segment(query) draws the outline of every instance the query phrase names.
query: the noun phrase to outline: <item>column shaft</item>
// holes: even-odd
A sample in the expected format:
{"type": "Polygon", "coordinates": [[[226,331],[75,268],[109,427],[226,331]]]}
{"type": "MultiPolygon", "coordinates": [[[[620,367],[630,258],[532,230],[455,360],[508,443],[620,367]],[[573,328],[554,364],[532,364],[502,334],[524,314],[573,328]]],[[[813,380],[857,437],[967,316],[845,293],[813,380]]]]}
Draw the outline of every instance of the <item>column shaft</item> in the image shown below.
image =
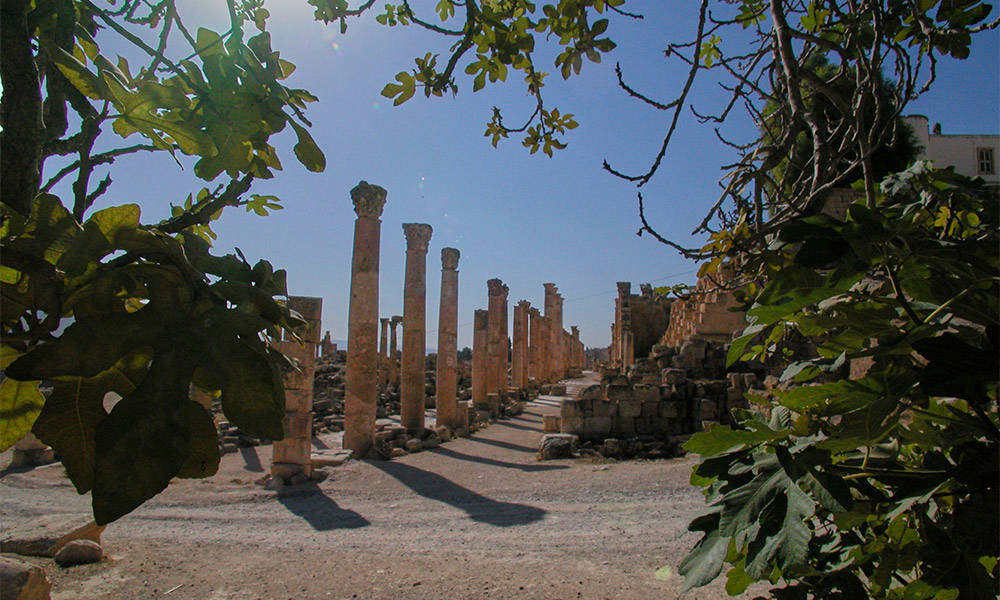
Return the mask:
{"type": "Polygon", "coordinates": [[[488,314],[487,352],[488,356],[487,373],[487,393],[504,394],[507,388],[507,347],[506,324],[506,304],[508,288],[500,279],[492,279],[487,282],[489,295],[488,314]]]}
{"type": "Polygon", "coordinates": [[[514,308],[514,318],[512,347],[511,386],[520,389],[526,388],[528,381],[528,374],[527,370],[528,356],[528,313],[530,306],[527,301],[520,301],[514,308]]]}
{"type": "Polygon", "coordinates": [[[362,182],[350,192],[358,217],[355,225],[348,332],[348,355],[346,368],[344,448],[353,450],[358,457],[366,456],[374,441],[377,394],[376,384],[378,319],[378,279],[381,214],[386,195],[385,189],[362,182]]]}
{"type": "Polygon", "coordinates": [[[487,365],[488,361],[487,346],[488,310],[476,310],[474,314],[474,326],[472,368],[472,401],[475,409],[489,409],[487,394],[487,365]]]}
{"type": "Polygon", "coordinates": [[[426,333],[426,253],[431,234],[431,226],[424,224],[409,223],[403,225],[407,243],[404,293],[403,346],[400,367],[401,424],[412,434],[423,434],[425,409],[426,333]]]}
{"type": "Polygon", "coordinates": [[[457,335],[458,319],[457,315],[458,281],[457,265],[460,254],[458,250],[453,248],[443,248],[442,253],[442,267],[436,376],[437,423],[455,430],[459,425],[457,399],[457,335]]]}

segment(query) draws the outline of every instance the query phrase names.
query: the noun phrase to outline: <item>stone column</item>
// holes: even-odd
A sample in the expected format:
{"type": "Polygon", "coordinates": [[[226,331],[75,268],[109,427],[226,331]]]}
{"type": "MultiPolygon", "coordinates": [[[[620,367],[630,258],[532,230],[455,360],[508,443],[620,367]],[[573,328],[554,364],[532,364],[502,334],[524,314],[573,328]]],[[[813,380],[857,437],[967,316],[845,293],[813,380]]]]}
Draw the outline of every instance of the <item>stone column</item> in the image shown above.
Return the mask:
{"type": "Polygon", "coordinates": [[[612,367],[616,364],[617,348],[617,342],[616,323],[612,322],[611,327],[611,342],[609,346],[608,362],[608,366],[612,367]]]}
{"type": "Polygon", "coordinates": [[[390,320],[389,318],[380,318],[381,331],[380,332],[380,343],[378,355],[379,373],[379,381],[384,385],[388,384],[389,380],[389,367],[390,361],[388,333],[390,320]]]}
{"type": "Polygon", "coordinates": [[[624,373],[625,369],[632,363],[627,357],[629,351],[627,341],[631,336],[630,311],[629,305],[631,284],[628,282],[617,282],[618,296],[616,303],[616,344],[617,354],[616,359],[618,368],[624,373]]]}
{"type": "Polygon", "coordinates": [[[538,334],[540,341],[538,355],[538,365],[539,381],[549,383],[551,382],[551,376],[549,366],[551,354],[551,339],[550,330],[551,320],[545,316],[540,316],[538,320],[539,330],[538,334]]]}
{"type": "Polygon", "coordinates": [[[424,429],[426,352],[426,256],[432,232],[430,224],[406,223],[403,228],[407,243],[404,291],[403,346],[400,367],[401,374],[400,381],[401,423],[412,435],[422,435],[424,429]]]}
{"type": "Polygon", "coordinates": [[[288,481],[294,477],[310,478],[311,472],[312,400],[316,359],[316,348],[320,341],[322,298],[291,296],[288,302],[288,307],[299,313],[307,323],[294,331],[302,341],[285,340],[274,343],[278,350],[290,358],[297,364],[299,370],[289,369],[283,373],[285,396],[284,439],[274,442],[271,469],[271,476],[288,481]]]}
{"type": "Polygon", "coordinates": [[[454,430],[459,427],[457,399],[457,327],[458,273],[457,269],[460,253],[456,248],[443,248],[441,254],[442,264],[436,380],[437,418],[438,423],[454,430]]]}
{"type": "Polygon", "coordinates": [[[554,283],[544,283],[545,294],[544,307],[548,327],[546,345],[545,379],[550,382],[557,381],[556,372],[557,370],[555,364],[558,332],[555,319],[557,288],[554,283]]]}
{"type": "Polygon", "coordinates": [[[527,387],[528,381],[528,316],[530,305],[528,301],[522,299],[514,308],[514,315],[512,349],[511,386],[522,390],[527,387]]]}
{"type": "Polygon", "coordinates": [[[488,319],[488,310],[476,310],[474,314],[474,327],[472,369],[472,400],[474,408],[481,410],[489,410],[487,391],[487,381],[488,345],[487,341],[488,319]]]}
{"type": "Polygon", "coordinates": [[[565,378],[566,370],[566,333],[563,327],[563,303],[564,299],[560,294],[556,294],[556,299],[554,321],[553,327],[556,334],[555,339],[556,342],[554,350],[555,356],[555,377],[557,381],[565,378]]]}
{"type": "Polygon", "coordinates": [[[355,225],[348,332],[348,354],[346,367],[344,448],[353,450],[356,457],[363,457],[368,453],[374,441],[377,398],[376,378],[378,322],[378,278],[381,216],[387,192],[382,188],[363,181],[350,192],[357,217],[355,225]]]}
{"type": "Polygon", "coordinates": [[[583,368],[579,348],[579,327],[574,325],[575,326],[571,326],[571,350],[570,354],[571,358],[571,366],[575,368],[583,368]]]}
{"type": "Polygon", "coordinates": [[[500,394],[506,392],[506,352],[507,354],[505,323],[505,312],[508,287],[499,279],[492,279],[487,282],[489,298],[488,311],[487,342],[487,393],[495,393],[500,394]]]}
{"type": "Polygon", "coordinates": [[[398,347],[398,340],[397,331],[399,326],[403,320],[403,316],[393,316],[390,320],[390,348],[389,371],[389,381],[399,387],[400,381],[399,367],[400,353],[398,347]]]}
{"type": "Polygon", "coordinates": [[[320,345],[320,356],[325,357],[333,355],[336,351],[336,344],[333,344],[332,341],[330,331],[326,331],[320,345]]]}
{"type": "Polygon", "coordinates": [[[537,382],[542,381],[542,376],[540,372],[541,358],[542,329],[541,328],[541,314],[538,309],[530,306],[528,310],[529,324],[529,348],[528,353],[529,357],[528,361],[529,377],[537,382]]]}

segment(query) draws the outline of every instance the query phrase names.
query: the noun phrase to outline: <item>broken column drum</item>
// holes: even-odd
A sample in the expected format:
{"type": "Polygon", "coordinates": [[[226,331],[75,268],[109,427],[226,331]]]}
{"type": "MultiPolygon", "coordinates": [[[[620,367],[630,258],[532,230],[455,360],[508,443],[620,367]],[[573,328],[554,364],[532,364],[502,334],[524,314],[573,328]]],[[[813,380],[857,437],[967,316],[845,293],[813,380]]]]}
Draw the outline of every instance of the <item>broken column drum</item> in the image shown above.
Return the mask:
{"type": "Polygon", "coordinates": [[[426,256],[432,232],[430,224],[408,223],[402,225],[407,243],[404,290],[403,345],[400,367],[401,424],[412,434],[422,434],[424,427],[425,399],[426,305],[426,256]]]}
{"type": "Polygon", "coordinates": [[[307,324],[294,329],[301,342],[292,339],[273,342],[277,349],[295,362],[298,369],[289,368],[282,373],[285,392],[285,416],[283,421],[284,439],[274,442],[271,469],[272,476],[288,480],[299,473],[308,478],[311,474],[312,400],[316,360],[316,348],[320,341],[322,298],[291,296],[288,301],[289,308],[299,313],[307,324]]]}
{"type": "Polygon", "coordinates": [[[459,426],[457,399],[457,338],[458,318],[457,311],[458,289],[458,272],[457,268],[460,256],[459,250],[452,248],[443,248],[441,253],[442,265],[437,361],[436,366],[436,383],[437,417],[438,424],[454,429],[459,426]]]}
{"type": "Polygon", "coordinates": [[[374,441],[377,393],[378,279],[381,216],[387,192],[382,188],[363,181],[350,192],[357,217],[355,226],[348,328],[348,352],[346,368],[344,449],[353,450],[358,457],[366,456],[374,441]]]}

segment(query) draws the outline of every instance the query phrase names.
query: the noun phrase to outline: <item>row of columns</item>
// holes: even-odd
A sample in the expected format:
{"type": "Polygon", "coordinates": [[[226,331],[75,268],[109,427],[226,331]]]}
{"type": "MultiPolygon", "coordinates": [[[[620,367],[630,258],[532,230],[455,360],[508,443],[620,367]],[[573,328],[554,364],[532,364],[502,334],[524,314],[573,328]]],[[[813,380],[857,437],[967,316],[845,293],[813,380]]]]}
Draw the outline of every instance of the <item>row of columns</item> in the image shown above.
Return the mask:
{"type": "MultiPolygon", "coordinates": [[[[353,450],[356,456],[365,456],[374,444],[378,385],[399,380],[402,423],[412,435],[422,434],[425,422],[426,284],[426,256],[432,232],[430,224],[410,223],[402,225],[407,240],[403,316],[378,319],[381,214],[388,194],[384,188],[362,181],[350,192],[356,215],[351,273],[345,396],[344,448],[353,450]],[[403,327],[403,351],[397,355],[399,322],[403,327]]],[[[553,382],[565,376],[567,369],[583,366],[583,351],[577,327],[566,333],[562,325],[562,299],[553,283],[545,284],[545,316],[526,301],[518,302],[514,310],[513,345],[508,337],[508,287],[499,279],[488,280],[488,310],[475,310],[472,376],[472,404],[497,414],[500,399],[511,385],[520,390],[535,382],[553,382]]],[[[293,305],[308,321],[300,337],[307,341],[298,360],[305,369],[287,376],[286,387],[292,392],[286,423],[286,440],[276,444],[273,471],[287,477],[289,470],[308,471],[311,428],[311,391],[319,333],[320,298],[293,305]]],[[[441,253],[442,265],[437,366],[438,423],[455,429],[460,423],[457,395],[457,315],[459,250],[445,247],[441,253]]]]}
{"type": "MultiPolygon", "coordinates": [[[[378,383],[399,382],[402,425],[413,435],[422,435],[425,425],[426,286],[426,258],[433,228],[428,224],[408,223],[403,225],[406,247],[403,315],[381,319],[381,352],[376,339],[378,326],[378,283],[380,220],[386,197],[385,189],[363,181],[350,192],[357,216],[355,229],[349,314],[345,400],[344,447],[354,451],[356,456],[367,455],[374,443],[378,383]],[[397,327],[402,322],[402,351],[398,352],[397,327]]],[[[442,271],[438,336],[437,393],[438,424],[455,429],[460,423],[457,396],[457,307],[459,250],[445,247],[441,253],[442,271]]]]}
{"type": "Polygon", "coordinates": [[[553,283],[545,283],[545,315],[526,300],[519,301],[513,308],[512,339],[508,340],[507,307],[508,288],[499,278],[487,281],[488,309],[475,311],[473,345],[472,384],[472,399],[475,407],[496,414],[499,400],[510,388],[517,390],[528,388],[534,383],[553,382],[563,378],[570,369],[582,368],[585,364],[584,345],[579,341],[579,329],[573,325],[570,332],[563,330],[562,297],[553,283]],[[508,365],[508,348],[510,353],[510,360],[508,365]]]}

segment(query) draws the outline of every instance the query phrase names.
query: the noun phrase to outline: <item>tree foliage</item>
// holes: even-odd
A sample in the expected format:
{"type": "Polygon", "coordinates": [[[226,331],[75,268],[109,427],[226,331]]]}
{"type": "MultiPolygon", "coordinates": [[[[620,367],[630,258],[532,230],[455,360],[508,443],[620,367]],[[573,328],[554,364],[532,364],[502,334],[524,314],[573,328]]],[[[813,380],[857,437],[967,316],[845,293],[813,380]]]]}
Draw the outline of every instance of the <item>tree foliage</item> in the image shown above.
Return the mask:
{"type": "Polygon", "coordinates": [[[749,328],[730,347],[729,361],[765,358],[783,350],[780,341],[793,330],[816,344],[815,356],[790,363],[781,377],[788,386],[756,401],[760,411],[737,411],[738,428],[718,427],[694,436],[684,447],[702,456],[691,481],[705,489],[710,511],[689,526],[706,534],[681,566],[689,588],[709,582],[728,564],[727,590],[736,594],[758,579],[785,584],[773,592],[779,598],[990,598],[996,595],[1000,532],[997,514],[1000,431],[996,409],[1000,355],[997,199],[966,178],[920,163],[883,181],[874,204],[855,201],[845,222],[820,214],[788,222],[768,252],[767,279],[748,311],[749,328]],[[866,371],[854,380],[844,377],[851,362],[866,371]]]}
{"type": "Polygon", "coordinates": [[[709,275],[728,259],[740,266],[734,290],[746,305],[749,326],[731,345],[728,361],[785,359],[782,386],[765,396],[751,397],[756,409],[735,412],[735,428],[716,426],[691,438],[685,448],[702,456],[691,481],[704,489],[709,508],[688,527],[703,536],[680,567],[688,588],[704,585],[726,571],[727,591],[737,595],[755,581],[770,581],[778,598],[994,598],[997,594],[1000,529],[997,516],[1000,430],[997,365],[1000,360],[1000,268],[996,194],[978,182],[921,162],[886,177],[878,154],[898,137],[897,120],[909,101],[933,85],[938,60],[967,58],[974,33],[998,26],[986,20],[992,7],[980,2],[704,1],[693,41],[670,44],[668,54],[688,64],[690,74],[674,101],[656,101],[621,83],[634,97],[671,114],[663,145],[646,172],[632,175],[605,165],[611,173],[642,186],[657,173],[696,78],[710,68],[728,77],[729,102],[714,114],[691,110],[702,123],[724,123],[734,108],[744,107],[762,132],[759,138],[739,143],[720,136],[740,157],[726,168],[723,191],[694,232],[710,235],[705,247],[689,248],[660,236],[645,218],[643,198],[638,196],[642,230],[690,257],[705,260],[699,273],[709,275]],[[856,199],[842,219],[822,212],[832,192],[852,181],[856,199]],[[807,341],[807,352],[795,352],[787,340],[807,341]]]}
{"type": "MultiPolygon", "coordinates": [[[[414,25],[454,40],[447,57],[432,53],[414,59],[414,67],[395,76],[395,81],[386,85],[381,93],[398,105],[412,98],[419,89],[427,97],[459,92],[456,70],[472,78],[472,91],[479,91],[489,84],[505,82],[514,72],[519,72],[527,92],[536,101],[533,110],[520,126],[505,125],[502,110],[495,108],[484,132],[494,146],[514,134],[521,134],[522,144],[532,155],[539,150],[551,157],[554,151],[567,146],[560,136],[579,126],[573,115],[546,105],[543,90],[549,73],[535,62],[536,39],[555,40],[560,49],[552,64],[564,80],[580,72],[585,60],[599,63],[603,54],[610,52],[617,46],[606,34],[611,14],[633,18],[642,18],[620,9],[626,0],[567,0],[541,5],[525,0],[464,0],[439,0],[432,11],[437,15],[429,16],[415,10],[408,0],[398,4],[385,4],[383,12],[375,17],[378,22],[389,27],[414,25]]],[[[328,22],[340,19],[342,31],[347,28],[343,16],[361,14],[374,4],[370,0],[351,12],[342,0],[309,0],[317,8],[316,17],[328,22]]]]}
{"type": "MultiPolygon", "coordinates": [[[[95,0],[11,0],[2,6],[2,189],[2,364],[0,449],[5,449],[30,430],[55,449],[79,492],[91,491],[97,522],[111,522],[162,490],[172,477],[202,477],[214,473],[220,459],[209,413],[188,399],[191,385],[218,396],[228,418],[248,433],[279,440],[284,407],[280,370],[290,365],[267,341],[301,321],[285,307],[285,273],[262,260],[253,265],[242,255],[212,255],[212,224],[226,208],[239,207],[263,216],[282,207],[279,198],[249,193],[254,180],[271,178],[283,166],[270,137],[290,127],[295,133],[294,155],[309,171],[323,171],[326,159],[309,134],[305,109],[316,97],[284,83],[295,67],[272,48],[267,22],[271,15],[261,0],[227,0],[229,28],[188,27],[175,0],[99,2],[95,0]],[[112,189],[111,174],[96,180],[120,156],[146,152],[171,154],[178,163],[191,162],[195,176],[211,184],[172,204],[172,217],[157,223],[142,223],[138,206],[125,200],[97,212],[94,204],[112,189]],[[132,62],[105,49],[128,47],[132,62]],[[41,382],[52,388],[46,397],[38,390],[41,382]],[[122,396],[112,408],[105,398],[122,396]]],[[[609,21],[594,16],[616,11],[624,0],[564,0],[540,7],[528,2],[438,1],[435,10],[443,25],[430,24],[405,1],[374,17],[389,27],[414,24],[457,41],[446,61],[431,53],[416,59],[413,70],[401,72],[382,93],[400,104],[420,89],[429,96],[457,90],[455,71],[461,61],[475,91],[520,70],[537,106],[521,128],[506,128],[497,109],[487,131],[495,141],[519,131],[528,150],[549,153],[564,146],[557,136],[577,126],[573,116],[545,106],[541,91],[546,73],[536,70],[532,58],[536,35],[555,36],[562,49],[555,62],[565,79],[615,46],[604,34],[609,21]]],[[[352,8],[345,0],[310,0],[317,20],[347,28],[347,20],[372,10],[371,0],[352,8]]]]}
{"type": "Polygon", "coordinates": [[[3,10],[2,266],[3,382],[0,386],[0,409],[4,418],[0,447],[5,449],[30,430],[56,450],[79,493],[91,492],[97,522],[111,522],[162,490],[173,477],[203,477],[216,472],[219,458],[214,422],[204,408],[188,398],[193,385],[219,397],[227,417],[247,432],[270,439],[281,439],[284,398],[280,371],[288,362],[269,346],[268,338],[300,322],[280,299],[287,294],[284,273],[263,260],[251,265],[242,255],[212,255],[210,223],[230,206],[262,214],[282,207],[275,197],[246,195],[254,179],[271,177],[282,165],[269,137],[290,126],[297,135],[294,155],[311,171],[323,170],[325,160],[309,134],[303,110],[313,95],[281,83],[295,68],[271,48],[264,15],[256,4],[231,4],[229,30],[187,29],[174,2],[125,2],[100,7],[88,0],[4,1],[3,10]],[[133,152],[165,152],[194,161],[194,174],[212,184],[175,205],[171,217],[158,223],[142,224],[139,206],[127,202],[96,211],[91,208],[112,187],[110,175],[94,183],[96,169],[133,152]],[[127,45],[147,55],[147,62],[136,67],[101,50],[103,45],[127,45]],[[51,192],[66,178],[72,179],[68,204],[51,192]],[[42,183],[46,160],[66,164],[42,183]],[[52,386],[46,399],[37,390],[43,380],[52,386]],[[122,397],[111,409],[105,402],[112,393],[122,397]],[[249,22],[259,30],[253,36],[243,34],[249,22]],[[124,145],[134,135],[143,141],[124,145]]]}

